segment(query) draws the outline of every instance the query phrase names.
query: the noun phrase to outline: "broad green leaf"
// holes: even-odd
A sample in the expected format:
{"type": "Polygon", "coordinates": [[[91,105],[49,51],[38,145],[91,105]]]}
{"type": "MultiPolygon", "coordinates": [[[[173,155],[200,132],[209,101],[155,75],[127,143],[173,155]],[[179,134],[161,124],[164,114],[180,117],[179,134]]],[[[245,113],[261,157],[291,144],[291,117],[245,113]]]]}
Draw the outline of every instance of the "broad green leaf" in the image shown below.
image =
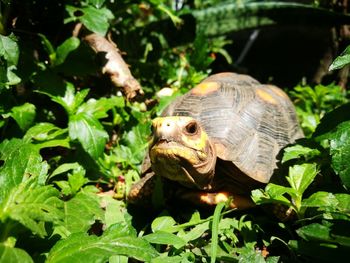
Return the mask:
{"type": "Polygon", "coordinates": [[[244,247],[240,249],[239,252],[238,262],[243,263],[252,263],[250,262],[259,263],[265,263],[265,260],[260,251],[253,248],[253,249],[249,247],[244,247]]]}
{"type": "Polygon", "coordinates": [[[313,223],[302,227],[297,230],[298,235],[307,241],[314,240],[327,242],[336,243],[345,246],[350,247],[350,230],[349,232],[350,223],[347,221],[338,222],[336,220],[335,223],[329,224],[324,224],[324,225],[317,223],[313,223]]]}
{"type": "Polygon", "coordinates": [[[284,196],[284,194],[288,194],[291,196],[295,196],[296,193],[293,189],[279,185],[273,184],[274,183],[270,183],[266,186],[265,191],[264,191],[260,189],[253,190],[252,193],[252,198],[255,203],[260,204],[271,203],[275,203],[275,202],[283,204],[290,207],[291,203],[289,199],[284,196]]]}
{"type": "Polygon", "coordinates": [[[15,72],[13,72],[17,70],[17,67],[13,65],[9,66],[6,67],[0,64],[0,89],[3,87],[9,88],[9,86],[15,85],[20,83],[21,82],[21,78],[17,76],[15,72]]]}
{"type": "Polygon", "coordinates": [[[181,233],[179,231],[178,236],[184,240],[185,240],[186,243],[190,241],[195,240],[201,237],[205,232],[209,230],[209,221],[206,221],[206,222],[198,224],[189,231],[181,233]]]}
{"type": "Polygon", "coordinates": [[[126,208],[124,202],[117,200],[110,196],[106,195],[107,196],[102,196],[102,201],[101,199],[102,206],[105,210],[104,217],[104,221],[106,225],[107,229],[110,226],[114,224],[121,223],[126,223],[131,224],[131,220],[132,218],[130,214],[129,215],[126,208]]]}
{"type": "Polygon", "coordinates": [[[4,57],[6,61],[7,61],[9,66],[13,65],[17,65],[19,56],[19,49],[18,45],[16,41],[17,41],[16,37],[12,34],[9,36],[5,36],[0,34],[0,57],[4,57]]]}
{"type": "Polygon", "coordinates": [[[102,6],[106,0],[87,0],[87,3],[92,5],[96,7],[97,8],[101,8],[102,6]]]}
{"type": "Polygon", "coordinates": [[[349,247],[336,246],[338,245],[323,242],[321,243],[316,241],[292,240],[288,241],[288,246],[295,252],[301,255],[307,256],[311,262],[340,262],[344,261],[344,259],[348,257],[349,253],[349,247]]]}
{"type": "Polygon", "coordinates": [[[26,103],[20,106],[16,106],[11,109],[11,116],[17,123],[21,129],[22,131],[26,131],[32,124],[35,118],[36,114],[36,106],[30,103],[26,103]]]}
{"type": "Polygon", "coordinates": [[[56,263],[60,262],[69,263],[81,263],[85,262],[98,263],[105,263],[111,256],[120,255],[124,255],[141,261],[145,261],[149,262],[153,258],[159,255],[150,244],[144,240],[136,237],[135,233],[129,232],[129,227],[122,224],[117,225],[113,225],[104,232],[102,236],[88,235],[84,233],[78,233],[70,235],[69,237],[56,243],[56,244],[48,254],[47,263],[56,263]]]}
{"type": "Polygon", "coordinates": [[[66,89],[65,93],[63,97],[55,96],[50,95],[52,94],[44,93],[51,97],[52,100],[64,107],[69,116],[73,115],[75,114],[77,109],[83,102],[85,98],[88,94],[89,93],[89,89],[85,89],[77,92],[75,94],[75,89],[72,83],[66,83],[66,89]]]}
{"type": "Polygon", "coordinates": [[[54,61],[54,66],[57,66],[65,62],[65,61],[67,57],[70,53],[78,48],[80,44],[80,40],[76,37],[71,37],[67,39],[61,44],[61,45],[57,47],[56,52],[56,57],[54,61]]]}
{"type": "Polygon", "coordinates": [[[26,180],[31,176],[37,176],[40,184],[44,184],[47,176],[48,167],[47,163],[42,161],[42,158],[38,151],[36,147],[30,144],[23,143],[23,141],[16,139],[8,141],[4,141],[0,146],[1,159],[5,161],[4,165],[0,169],[0,205],[7,198],[10,192],[22,182],[26,180]]]}
{"type": "Polygon", "coordinates": [[[31,230],[33,233],[43,237],[47,235],[44,222],[58,223],[62,218],[62,201],[59,200],[59,191],[50,185],[46,186],[38,186],[35,178],[31,178],[22,183],[11,191],[8,197],[0,207],[0,219],[4,221],[7,217],[19,222],[24,226],[31,230]]]}
{"type": "Polygon", "coordinates": [[[68,175],[68,182],[70,186],[71,190],[71,193],[74,194],[78,192],[82,186],[89,182],[90,181],[86,178],[85,177],[85,171],[79,171],[68,175]]]}
{"type": "Polygon", "coordinates": [[[293,159],[297,159],[301,157],[302,156],[307,159],[311,158],[320,154],[320,152],[319,150],[307,147],[297,144],[298,145],[291,146],[284,149],[284,152],[282,162],[283,163],[293,159]]]}
{"type": "Polygon", "coordinates": [[[57,175],[67,172],[71,170],[73,170],[73,172],[85,171],[84,169],[79,163],[75,162],[76,163],[65,163],[59,166],[54,170],[50,176],[50,178],[51,178],[57,175]]]}
{"type": "Polygon", "coordinates": [[[5,245],[1,243],[0,244],[0,262],[13,263],[19,263],[17,262],[26,263],[32,263],[34,262],[28,253],[24,250],[19,248],[11,247],[5,245]]]}
{"type": "Polygon", "coordinates": [[[172,217],[168,216],[162,216],[155,218],[156,219],[152,222],[151,227],[153,232],[160,231],[164,231],[170,233],[176,232],[178,230],[175,225],[176,225],[176,222],[172,217]]]}
{"type": "Polygon", "coordinates": [[[166,256],[162,255],[156,258],[152,259],[152,263],[181,263],[185,262],[187,263],[192,262],[194,261],[189,261],[185,260],[187,259],[186,255],[185,257],[179,256],[166,256]]]}
{"type": "MultiPolygon", "coordinates": [[[[101,35],[105,35],[109,27],[109,20],[113,19],[114,17],[113,13],[108,9],[106,8],[101,8],[99,9],[92,6],[87,6],[82,8],[78,8],[73,6],[68,5],[67,4],[66,9],[70,15],[70,17],[80,21],[90,30],[101,35]],[[76,14],[80,14],[78,15],[76,17],[76,14]]],[[[68,22],[71,20],[69,19],[64,22],[68,22]]]]}
{"type": "Polygon", "coordinates": [[[146,150],[148,146],[148,140],[150,128],[150,123],[141,123],[141,121],[138,125],[133,127],[128,131],[124,133],[121,142],[122,143],[121,147],[128,151],[123,154],[120,152],[124,150],[116,147],[116,151],[123,156],[128,159],[130,164],[137,164],[141,163],[144,157],[146,150]]]}
{"type": "Polygon", "coordinates": [[[339,69],[345,66],[350,63],[350,46],[348,46],[341,54],[341,55],[336,58],[332,63],[329,68],[329,71],[336,70],[334,69],[339,69]]]}
{"type": "Polygon", "coordinates": [[[299,165],[295,165],[291,167],[289,167],[289,175],[287,179],[292,188],[296,190],[299,196],[300,195],[301,196],[307,188],[313,181],[317,174],[318,173],[317,164],[313,163],[306,163],[299,165]]]}
{"type": "Polygon", "coordinates": [[[87,232],[94,223],[98,220],[102,222],[103,218],[103,211],[100,206],[99,198],[96,194],[92,193],[81,191],[72,198],[64,203],[64,212],[63,220],[60,224],[54,231],[64,237],[66,232],[67,233],[87,232]]]}
{"type": "Polygon", "coordinates": [[[108,138],[108,134],[103,128],[99,121],[93,117],[85,113],[79,113],[79,114],[71,116],[69,120],[69,135],[73,141],[74,140],[77,139],[81,144],[83,148],[93,159],[97,160],[102,154],[106,143],[108,138]]]}
{"type": "Polygon", "coordinates": [[[24,137],[23,136],[24,141],[29,142],[33,140],[38,141],[45,141],[52,140],[67,133],[68,129],[62,129],[58,127],[51,123],[39,123],[34,126],[27,130],[27,131],[24,137]]]}
{"type": "Polygon", "coordinates": [[[350,195],[348,194],[335,194],[337,201],[338,199],[338,204],[337,209],[340,211],[345,213],[350,216],[350,195]]]}
{"type": "Polygon", "coordinates": [[[350,168],[349,164],[350,158],[350,121],[339,124],[336,129],[330,137],[330,153],[332,157],[332,166],[336,172],[340,177],[344,186],[348,189],[350,189],[350,168]]]}
{"type": "Polygon", "coordinates": [[[107,111],[111,110],[114,107],[120,107],[118,108],[124,107],[124,101],[123,97],[118,97],[114,96],[110,98],[101,98],[97,100],[93,99],[90,99],[85,103],[80,106],[77,111],[77,114],[81,113],[85,113],[90,115],[97,119],[99,119],[104,118],[108,116],[107,111]]]}
{"type": "Polygon", "coordinates": [[[185,246],[186,242],[186,241],[179,237],[171,233],[166,232],[162,231],[157,231],[155,232],[142,237],[150,243],[157,244],[171,245],[175,247],[176,249],[180,249],[181,247],[185,246]]]}
{"type": "Polygon", "coordinates": [[[335,209],[339,203],[339,202],[336,197],[336,196],[331,193],[326,192],[322,192],[320,191],[321,192],[317,192],[311,195],[309,198],[302,200],[302,206],[307,207],[329,207],[335,209]]]}

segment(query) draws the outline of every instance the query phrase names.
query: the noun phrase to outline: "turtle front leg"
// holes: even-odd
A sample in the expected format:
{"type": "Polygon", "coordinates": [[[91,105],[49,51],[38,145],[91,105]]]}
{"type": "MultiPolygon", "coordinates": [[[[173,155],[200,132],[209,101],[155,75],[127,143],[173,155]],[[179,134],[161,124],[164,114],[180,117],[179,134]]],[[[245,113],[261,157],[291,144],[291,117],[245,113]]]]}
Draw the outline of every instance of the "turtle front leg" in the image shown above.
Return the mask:
{"type": "Polygon", "coordinates": [[[233,198],[230,204],[230,208],[245,209],[251,208],[255,206],[255,204],[249,197],[241,195],[233,194],[225,191],[219,192],[212,192],[214,193],[209,192],[193,191],[187,190],[189,191],[180,190],[181,193],[177,192],[177,196],[183,200],[188,201],[195,205],[208,206],[214,206],[221,202],[226,202],[229,198],[233,198]]]}
{"type": "Polygon", "coordinates": [[[133,204],[142,205],[151,205],[152,199],[152,195],[155,188],[156,181],[156,177],[154,173],[152,172],[147,173],[147,174],[134,184],[132,186],[127,197],[128,202],[133,204]]]}

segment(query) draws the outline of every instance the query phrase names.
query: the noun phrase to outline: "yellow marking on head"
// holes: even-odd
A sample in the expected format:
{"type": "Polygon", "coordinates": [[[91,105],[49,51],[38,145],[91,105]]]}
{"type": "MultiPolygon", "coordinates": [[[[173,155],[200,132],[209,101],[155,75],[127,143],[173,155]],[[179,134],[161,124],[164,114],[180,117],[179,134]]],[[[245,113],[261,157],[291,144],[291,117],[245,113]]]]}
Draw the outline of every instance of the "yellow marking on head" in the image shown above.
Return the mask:
{"type": "Polygon", "coordinates": [[[185,134],[182,134],[181,138],[184,143],[198,150],[204,150],[209,140],[207,133],[205,131],[201,130],[200,135],[200,137],[194,138],[185,134]]]}
{"type": "Polygon", "coordinates": [[[278,103],[275,98],[266,91],[262,89],[258,89],[257,88],[256,93],[258,96],[259,97],[264,101],[272,104],[276,104],[278,103]]]}
{"type": "Polygon", "coordinates": [[[268,87],[277,95],[280,97],[285,98],[289,98],[287,94],[282,90],[279,88],[275,86],[269,85],[268,87]]]}
{"type": "Polygon", "coordinates": [[[215,91],[219,89],[220,88],[220,84],[216,82],[205,82],[201,83],[194,88],[192,89],[191,93],[195,95],[205,95],[215,91]]]}
{"type": "Polygon", "coordinates": [[[155,127],[160,127],[163,123],[164,121],[177,122],[182,121],[180,120],[184,118],[185,117],[179,116],[169,116],[165,117],[156,117],[156,118],[152,120],[152,125],[155,127]]]}

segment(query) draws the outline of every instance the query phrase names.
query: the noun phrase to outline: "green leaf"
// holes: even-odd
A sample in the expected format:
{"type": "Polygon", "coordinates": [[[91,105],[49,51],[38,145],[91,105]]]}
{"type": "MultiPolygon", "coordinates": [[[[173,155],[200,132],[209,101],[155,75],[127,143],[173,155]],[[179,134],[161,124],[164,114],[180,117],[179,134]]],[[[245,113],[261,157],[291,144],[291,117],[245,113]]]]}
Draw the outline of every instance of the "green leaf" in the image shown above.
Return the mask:
{"type": "Polygon", "coordinates": [[[89,99],[86,103],[83,104],[78,108],[77,113],[85,113],[90,115],[97,119],[99,119],[104,118],[108,116],[107,111],[111,110],[112,108],[117,107],[121,108],[124,107],[124,101],[123,97],[118,97],[114,96],[110,98],[101,98],[97,100],[93,99],[89,99]]]}
{"type": "Polygon", "coordinates": [[[327,243],[314,242],[301,240],[290,240],[288,243],[289,247],[295,252],[301,255],[305,255],[313,262],[341,262],[345,260],[343,259],[348,257],[349,248],[335,245],[327,243]]]}
{"type": "Polygon", "coordinates": [[[15,188],[11,192],[0,208],[0,219],[4,221],[7,218],[20,222],[21,224],[31,230],[33,233],[43,237],[47,235],[44,222],[51,222],[56,223],[60,221],[62,217],[61,207],[63,202],[59,200],[59,191],[50,185],[46,186],[38,186],[36,177],[32,177],[15,188]]]}
{"type": "Polygon", "coordinates": [[[336,208],[339,203],[339,202],[336,197],[336,196],[331,193],[325,192],[320,192],[317,192],[311,195],[309,198],[302,200],[302,206],[307,207],[325,207],[336,208]]]}
{"type": "Polygon", "coordinates": [[[162,216],[155,218],[151,225],[151,228],[153,232],[160,231],[162,231],[170,233],[176,232],[178,229],[175,225],[176,225],[176,221],[170,216],[162,216]]]}
{"type": "Polygon", "coordinates": [[[171,233],[166,232],[162,231],[157,231],[155,232],[142,237],[144,239],[149,242],[155,244],[173,245],[176,249],[180,249],[182,247],[186,245],[186,241],[181,238],[171,233]]]}
{"type": "Polygon", "coordinates": [[[93,159],[97,160],[102,154],[104,150],[105,145],[108,139],[108,134],[103,128],[99,121],[93,117],[85,113],[80,113],[76,115],[70,116],[69,121],[69,135],[73,141],[74,140],[77,139],[81,144],[83,148],[93,159]]]}
{"type": "Polygon", "coordinates": [[[62,129],[58,127],[51,123],[39,123],[34,126],[27,130],[27,131],[24,137],[23,136],[24,141],[29,142],[33,140],[38,141],[45,141],[52,140],[66,133],[67,133],[67,129],[62,129]]]}
{"type": "Polygon", "coordinates": [[[124,224],[119,224],[112,226],[105,231],[102,236],[98,237],[93,235],[88,235],[84,233],[78,233],[70,235],[69,237],[56,243],[56,244],[48,254],[47,263],[56,263],[61,262],[68,263],[72,262],[77,263],[89,262],[94,263],[105,263],[112,256],[119,255],[123,255],[134,258],[141,261],[145,261],[149,262],[153,258],[159,255],[150,244],[144,240],[136,237],[132,230],[130,233],[129,227],[124,224]]]}
{"type": "Polygon", "coordinates": [[[127,163],[131,165],[136,164],[140,164],[144,157],[146,150],[148,146],[148,140],[150,128],[150,123],[141,123],[141,121],[138,125],[134,126],[128,131],[123,134],[121,142],[121,146],[115,148],[115,154],[120,158],[124,159],[127,163]]]}
{"type": "Polygon", "coordinates": [[[67,57],[70,53],[78,48],[80,44],[80,40],[76,37],[71,37],[67,39],[61,44],[61,45],[57,47],[56,52],[56,58],[54,61],[54,66],[57,66],[65,62],[65,61],[67,57]]]}
{"type": "Polygon", "coordinates": [[[38,35],[41,39],[42,44],[50,59],[51,60],[55,59],[55,50],[53,46],[47,37],[43,34],[39,33],[38,35]]]}
{"type": "Polygon", "coordinates": [[[34,262],[28,253],[22,249],[18,248],[12,247],[7,246],[1,243],[0,244],[0,261],[5,263],[19,263],[17,262],[26,263],[32,263],[34,262]]]}
{"type": "Polygon", "coordinates": [[[313,163],[306,163],[299,165],[295,165],[289,168],[289,175],[287,179],[292,188],[296,190],[299,196],[300,195],[301,196],[307,188],[313,181],[317,174],[318,173],[317,164],[313,163]]]}
{"type": "Polygon", "coordinates": [[[36,106],[30,103],[26,103],[20,106],[16,106],[11,109],[11,116],[17,123],[21,129],[22,131],[26,131],[33,123],[36,115],[36,106]]]}
{"type": "MultiPolygon", "coordinates": [[[[78,8],[73,6],[67,5],[66,8],[67,12],[71,15],[69,16],[75,19],[79,20],[90,30],[101,35],[105,35],[106,34],[109,27],[109,20],[113,19],[114,17],[113,13],[108,9],[106,8],[101,8],[99,9],[92,6],[87,6],[82,8],[78,8]]],[[[69,20],[65,20],[65,22],[71,21],[69,20]]]]}
{"type": "Polygon", "coordinates": [[[66,83],[66,89],[64,97],[54,96],[48,93],[44,93],[49,96],[50,96],[52,100],[64,107],[69,116],[73,115],[75,114],[77,109],[83,102],[85,98],[88,94],[90,89],[86,89],[76,92],[76,95],[75,93],[75,89],[72,83],[66,83]]]}
{"type": "Polygon", "coordinates": [[[65,163],[59,166],[54,170],[50,176],[50,178],[52,178],[57,175],[67,172],[71,170],[73,170],[73,172],[85,171],[85,170],[79,163],[75,162],[76,163],[65,163]]]}
{"type": "Polygon", "coordinates": [[[299,144],[296,145],[292,146],[291,146],[284,149],[284,152],[282,162],[283,163],[293,159],[297,159],[303,156],[307,159],[320,155],[320,151],[319,150],[303,146],[299,144]]]}
{"type": "Polygon", "coordinates": [[[336,221],[333,223],[323,225],[318,223],[313,223],[302,227],[297,230],[298,235],[307,241],[313,240],[320,241],[335,243],[345,246],[350,247],[350,230],[349,232],[350,223],[347,221],[342,221],[338,222],[336,221]]]}
{"type": "Polygon", "coordinates": [[[9,194],[15,187],[19,186],[21,182],[27,180],[29,176],[37,176],[40,184],[44,184],[47,176],[48,166],[47,162],[42,162],[42,158],[38,151],[36,147],[30,144],[23,143],[23,141],[17,139],[13,139],[10,141],[4,141],[0,146],[1,159],[5,161],[4,165],[0,169],[0,204],[7,198],[9,194]]]}
{"type": "Polygon", "coordinates": [[[349,165],[350,157],[350,121],[342,123],[338,125],[330,137],[330,153],[332,157],[332,166],[341,179],[344,186],[348,189],[350,189],[350,169],[349,165]]]}
{"type": "Polygon", "coordinates": [[[210,263],[214,263],[216,262],[218,243],[219,227],[219,223],[222,216],[221,215],[222,210],[225,208],[225,202],[219,202],[221,203],[217,204],[213,215],[212,228],[211,227],[212,236],[210,253],[211,259],[210,263]]]}
{"type": "Polygon", "coordinates": [[[283,204],[287,206],[290,206],[291,204],[290,200],[285,197],[284,194],[288,194],[291,196],[295,196],[296,194],[295,190],[292,189],[284,186],[278,185],[271,183],[270,183],[266,186],[265,191],[264,191],[260,189],[253,190],[252,193],[252,198],[254,202],[258,204],[275,203],[279,203],[283,204]]]}
{"type": "Polygon", "coordinates": [[[332,63],[329,68],[329,72],[330,71],[337,69],[343,68],[345,66],[350,63],[350,44],[341,54],[341,55],[336,58],[332,63]]]}
{"type": "Polygon", "coordinates": [[[9,36],[4,36],[0,34],[0,57],[4,57],[6,61],[7,61],[9,66],[13,65],[16,66],[18,62],[19,56],[19,48],[18,46],[16,37],[12,34],[9,36]]]}
{"type": "Polygon", "coordinates": [[[97,8],[101,8],[103,5],[105,1],[106,0],[87,0],[87,3],[96,7],[97,8]]]}
{"type": "Polygon", "coordinates": [[[182,234],[179,231],[178,236],[184,240],[185,240],[186,243],[190,241],[195,240],[201,237],[205,232],[209,230],[209,221],[206,221],[206,222],[198,224],[189,231],[182,234]]]}
{"type": "Polygon", "coordinates": [[[106,195],[107,196],[102,196],[102,201],[101,199],[102,206],[105,210],[104,217],[104,221],[107,227],[117,223],[126,223],[131,224],[132,217],[131,216],[127,211],[126,207],[124,202],[117,200],[110,196],[106,195]]]}
{"type": "Polygon", "coordinates": [[[348,194],[335,194],[336,197],[338,201],[338,204],[337,209],[341,212],[345,213],[350,216],[350,195],[348,194]]]}
{"type": "Polygon", "coordinates": [[[80,232],[86,232],[90,229],[91,225],[95,223],[95,221],[102,221],[104,216],[103,215],[103,211],[100,206],[99,198],[96,194],[87,192],[85,191],[81,191],[68,201],[64,202],[64,211],[63,220],[56,229],[55,232],[59,234],[64,237],[69,233],[70,234],[80,232]]]}

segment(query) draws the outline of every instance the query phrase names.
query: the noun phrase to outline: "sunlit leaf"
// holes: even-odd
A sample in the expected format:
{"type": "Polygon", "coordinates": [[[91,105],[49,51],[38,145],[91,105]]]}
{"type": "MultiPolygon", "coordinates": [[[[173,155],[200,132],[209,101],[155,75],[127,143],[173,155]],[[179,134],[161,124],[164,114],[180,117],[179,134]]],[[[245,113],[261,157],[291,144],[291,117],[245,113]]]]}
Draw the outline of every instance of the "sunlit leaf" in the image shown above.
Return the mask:
{"type": "Polygon", "coordinates": [[[11,247],[5,245],[0,243],[0,258],[1,262],[11,263],[15,263],[19,262],[24,263],[32,263],[34,262],[28,253],[24,250],[19,248],[11,247]]]}
{"type": "MultiPolygon", "coordinates": [[[[96,33],[98,33],[102,35],[105,35],[109,27],[109,23],[108,21],[114,18],[113,14],[109,9],[105,8],[101,8],[99,9],[92,6],[88,6],[81,8],[79,8],[72,6],[67,5],[66,8],[71,17],[72,17],[79,20],[90,30],[96,33]],[[80,11],[80,14],[76,16],[77,15],[80,11]]],[[[68,20],[65,21],[68,22],[68,20]]]]}
{"type": "Polygon", "coordinates": [[[78,233],[70,235],[69,237],[56,243],[49,253],[46,262],[51,263],[61,262],[68,263],[80,263],[87,262],[102,263],[107,261],[111,256],[118,255],[123,255],[137,259],[141,261],[148,261],[159,255],[150,244],[144,240],[136,237],[134,231],[131,231],[130,227],[124,224],[118,224],[110,227],[100,237],[83,233],[78,233]]]}
{"type": "Polygon", "coordinates": [[[26,131],[32,124],[35,118],[36,114],[36,106],[30,103],[26,103],[20,106],[16,106],[11,109],[11,115],[14,120],[15,118],[15,120],[21,129],[22,131],[26,131]]]}
{"type": "Polygon", "coordinates": [[[301,196],[304,192],[313,181],[316,176],[318,172],[317,164],[313,163],[306,163],[299,165],[295,165],[289,168],[289,175],[287,178],[288,181],[294,190],[295,189],[298,193],[301,196]]]}
{"type": "Polygon", "coordinates": [[[149,234],[143,237],[146,240],[151,243],[156,244],[172,245],[173,246],[177,249],[181,248],[182,247],[186,244],[185,240],[171,233],[166,232],[162,231],[156,231],[156,232],[149,234]]]}
{"type": "Polygon", "coordinates": [[[54,65],[56,66],[61,64],[64,63],[64,62],[69,54],[73,51],[78,48],[80,44],[80,40],[76,37],[71,37],[67,39],[61,44],[61,45],[57,47],[56,52],[56,57],[54,61],[54,65]]]}
{"type": "Polygon", "coordinates": [[[284,153],[282,161],[282,163],[286,162],[293,159],[297,159],[303,156],[307,158],[310,158],[316,156],[320,154],[320,152],[319,150],[303,146],[299,144],[293,146],[291,146],[284,149],[284,153]]]}
{"type": "Polygon", "coordinates": [[[71,116],[69,120],[69,135],[73,141],[74,140],[77,139],[81,144],[84,149],[93,159],[97,160],[102,154],[106,143],[108,138],[108,134],[103,128],[99,121],[93,117],[85,113],[79,113],[79,114],[71,116]]]}
{"type": "Polygon", "coordinates": [[[100,206],[99,199],[96,194],[87,192],[81,191],[72,198],[64,203],[63,220],[56,229],[55,232],[59,234],[64,237],[66,236],[66,233],[72,234],[73,233],[82,232],[86,233],[91,226],[96,221],[103,221],[103,212],[100,206]]]}
{"type": "Polygon", "coordinates": [[[349,64],[350,62],[350,46],[348,46],[342,53],[342,54],[335,59],[332,63],[329,68],[329,72],[330,71],[334,70],[339,69],[349,64]]]}

